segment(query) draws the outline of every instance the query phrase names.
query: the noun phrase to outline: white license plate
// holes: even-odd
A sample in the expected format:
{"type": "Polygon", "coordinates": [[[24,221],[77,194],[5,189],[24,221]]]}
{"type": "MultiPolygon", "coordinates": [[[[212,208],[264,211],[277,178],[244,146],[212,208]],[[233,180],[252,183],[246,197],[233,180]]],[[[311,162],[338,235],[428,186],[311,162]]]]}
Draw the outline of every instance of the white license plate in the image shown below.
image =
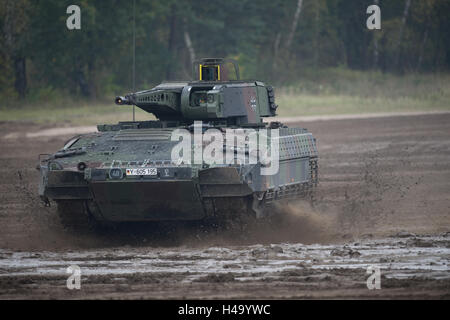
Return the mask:
{"type": "Polygon", "coordinates": [[[155,168],[137,168],[133,169],[126,169],[126,175],[129,176],[153,176],[157,175],[157,169],[155,168]]]}

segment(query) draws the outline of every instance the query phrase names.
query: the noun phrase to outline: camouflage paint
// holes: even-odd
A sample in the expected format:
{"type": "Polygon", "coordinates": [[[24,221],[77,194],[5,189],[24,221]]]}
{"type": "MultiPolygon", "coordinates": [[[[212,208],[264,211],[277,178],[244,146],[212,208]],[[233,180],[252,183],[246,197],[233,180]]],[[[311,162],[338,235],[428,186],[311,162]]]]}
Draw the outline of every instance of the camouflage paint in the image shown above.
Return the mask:
{"type": "MultiPolygon", "coordinates": [[[[215,128],[223,132],[227,128],[252,128],[256,130],[267,127],[261,118],[275,115],[273,89],[255,81],[194,81],[163,83],[152,89],[138,92],[116,98],[116,104],[133,104],[159,117],[159,121],[124,122],[111,125],[98,125],[99,132],[80,136],[57,152],[39,161],[40,172],[39,195],[46,204],[51,200],[84,202],[86,210],[96,218],[110,221],[179,220],[201,219],[207,216],[216,216],[231,211],[235,214],[250,212],[262,217],[261,206],[281,198],[305,196],[317,182],[317,149],[314,137],[305,128],[289,128],[278,123],[271,123],[269,127],[279,129],[279,172],[271,176],[260,175],[261,163],[251,164],[211,165],[204,163],[190,165],[171,162],[171,151],[176,142],[170,140],[171,133],[178,128],[192,131],[193,120],[204,120],[208,128],[215,128]],[[202,90],[215,95],[214,105],[195,107],[189,105],[191,90],[202,90]],[[127,168],[152,168],[154,175],[126,176],[127,168]]],[[[217,63],[217,59],[205,61],[217,63]]]]}

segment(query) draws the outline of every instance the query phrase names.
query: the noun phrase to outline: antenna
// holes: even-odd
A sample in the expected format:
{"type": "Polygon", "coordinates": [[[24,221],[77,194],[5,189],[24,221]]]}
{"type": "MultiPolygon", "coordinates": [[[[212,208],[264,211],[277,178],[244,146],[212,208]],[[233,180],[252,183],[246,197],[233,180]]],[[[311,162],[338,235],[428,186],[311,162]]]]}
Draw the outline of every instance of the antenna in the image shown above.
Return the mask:
{"type": "MultiPolygon", "coordinates": [[[[137,91],[136,90],[135,85],[136,85],[135,80],[135,57],[136,46],[135,35],[135,0],[133,0],[133,62],[132,73],[133,81],[133,92],[137,91]]],[[[135,106],[133,103],[133,123],[135,120],[135,106]]]]}

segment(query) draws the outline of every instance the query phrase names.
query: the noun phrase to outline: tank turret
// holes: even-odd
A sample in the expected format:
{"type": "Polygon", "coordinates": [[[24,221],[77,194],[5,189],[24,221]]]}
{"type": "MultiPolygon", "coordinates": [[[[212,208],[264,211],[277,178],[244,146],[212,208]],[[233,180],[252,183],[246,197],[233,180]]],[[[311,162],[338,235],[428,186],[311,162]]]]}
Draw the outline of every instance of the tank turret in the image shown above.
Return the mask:
{"type": "Polygon", "coordinates": [[[259,81],[240,81],[239,69],[237,64],[233,59],[207,58],[193,62],[193,80],[184,82],[165,82],[151,89],[116,97],[115,103],[119,105],[134,105],[154,115],[162,121],[172,120],[188,123],[198,120],[210,122],[223,122],[229,125],[261,125],[263,117],[275,116],[277,105],[275,104],[273,88],[259,81]]]}

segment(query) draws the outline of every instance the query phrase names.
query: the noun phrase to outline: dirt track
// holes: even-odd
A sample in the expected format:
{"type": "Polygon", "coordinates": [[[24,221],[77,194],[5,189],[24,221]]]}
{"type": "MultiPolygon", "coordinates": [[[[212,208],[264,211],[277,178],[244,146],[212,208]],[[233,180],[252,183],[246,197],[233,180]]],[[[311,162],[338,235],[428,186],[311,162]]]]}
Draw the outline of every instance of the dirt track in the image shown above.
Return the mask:
{"type": "Polygon", "coordinates": [[[70,234],[59,225],[54,207],[45,208],[37,198],[37,154],[57,150],[69,136],[63,134],[38,136],[32,134],[51,127],[31,124],[0,123],[0,268],[0,298],[312,298],[450,298],[450,114],[363,119],[317,121],[304,124],[317,136],[320,156],[320,186],[313,206],[303,203],[294,203],[284,209],[283,219],[249,228],[244,235],[231,231],[216,232],[191,226],[153,226],[151,231],[134,228],[131,236],[125,228],[115,234],[83,235],[70,234]],[[72,264],[80,265],[82,273],[82,290],[67,290],[65,269],[72,264]],[[381,290],[367,290],[367,266],[381,267],[381,290]]]}

